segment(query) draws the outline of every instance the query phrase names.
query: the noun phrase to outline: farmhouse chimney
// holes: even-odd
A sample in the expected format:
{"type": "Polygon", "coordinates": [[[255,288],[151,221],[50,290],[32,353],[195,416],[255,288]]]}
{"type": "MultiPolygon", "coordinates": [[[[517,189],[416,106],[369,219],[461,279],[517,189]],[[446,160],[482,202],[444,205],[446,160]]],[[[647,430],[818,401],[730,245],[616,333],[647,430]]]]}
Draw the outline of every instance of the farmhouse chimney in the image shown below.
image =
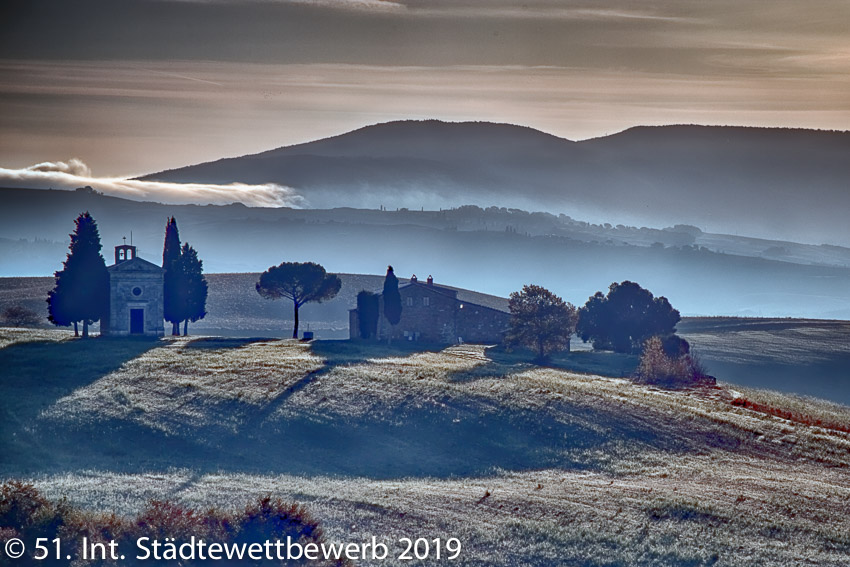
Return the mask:
{"type": "Polygon", "coordinates": [[[427,283],[427,285],[432,286],[434,281],[433,277],[430,275],[429,275],[426,281],[427,283]]]}

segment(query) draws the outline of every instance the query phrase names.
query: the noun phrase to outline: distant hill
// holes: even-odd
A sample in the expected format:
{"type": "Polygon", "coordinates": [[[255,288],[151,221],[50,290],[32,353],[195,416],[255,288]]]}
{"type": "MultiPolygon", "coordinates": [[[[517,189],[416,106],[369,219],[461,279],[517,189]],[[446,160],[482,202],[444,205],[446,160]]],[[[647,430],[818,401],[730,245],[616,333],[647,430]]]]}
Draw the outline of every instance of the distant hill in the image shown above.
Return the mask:
{"type": "Polygon", "coordinates": [[[182,240],[195,246],[208,273],[257,273],[283,261],[317,261],[334,273],[383,273],[389,263],[403,276],[432,274],[439,283],[503,297],[529,283],[541,284],[575,304],[583,304],[589,296],[616,281],[632,280],[667,298],[685,315],[783,316],[850,319],[850,249],[836,246],[816,246],[704,232],[695,226],[677,225],[662,229],[592,224],[562,215],[470,206],[443,211],[253,208],[240,205],[218,206],[178,205],[138,202],[80,191],[2,189],[0,197],[0,276],[49,275],[61,268],[76,215],[89,210],[99,224],[105,258],[111,262],[114,246],[131,237],[142,258],[160,263],[166,218],[176,215],[182,240]]]}
{"type": "Polygon", "coordinates": [[[292,186],[316,208],[347,206],[431,208],[476,204],[545,210],[616,223],[657,225],[690,223],[716,231],[761,235],[776,239],[850,245],[850,236],[843,228],[850,200],[845,181],[850,177],[850,132],[732,127],[684,126],[637,127],[609,136],[578,142],[562,139],[526,127],[487,123],[448,123],[431,120],[382,123],[328,139],[151,174],[143,179],[184,182],[245,183],[272,182],[292,186]]]}

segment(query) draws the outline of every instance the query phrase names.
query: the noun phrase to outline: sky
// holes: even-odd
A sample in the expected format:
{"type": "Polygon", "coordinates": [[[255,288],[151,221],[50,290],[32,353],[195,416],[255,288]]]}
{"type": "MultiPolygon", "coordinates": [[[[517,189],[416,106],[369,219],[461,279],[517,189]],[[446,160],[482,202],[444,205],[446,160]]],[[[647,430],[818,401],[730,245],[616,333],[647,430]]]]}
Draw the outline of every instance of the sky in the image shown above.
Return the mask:
{"type": "MultiPolygon", "coordinates": [[[[573,140],[608,135],[636,125],[695,123],[850,130],[850,3],[845,0],[659,0],[646,3],[629,0],[564,1],[542,0],[163,0],[5,0],[0,8],[0,183],[19,179],[48,185],[72,163],[80,163],[84,178],[117,179],[313,140],[372,124],[399,119],[483,120],[520,124],[573,140]]],[[[288,204],[286,187],[265,187],[265,198],[288,204]]],[[[214,186],[201,188],[209,196],[227,190],[214,186]]]]}

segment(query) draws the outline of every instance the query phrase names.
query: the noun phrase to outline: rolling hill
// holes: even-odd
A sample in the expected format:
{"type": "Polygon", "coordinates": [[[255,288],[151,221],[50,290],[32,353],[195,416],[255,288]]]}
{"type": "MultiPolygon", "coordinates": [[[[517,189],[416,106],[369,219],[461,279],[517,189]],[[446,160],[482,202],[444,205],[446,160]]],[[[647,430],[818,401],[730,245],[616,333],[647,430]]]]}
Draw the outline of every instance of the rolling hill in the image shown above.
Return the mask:
{"type": "MultiPolygon", "coordinates": [[[[289,340],[185,338],[156,341],[68,340],[68,332],[1,331],[0,367],[16,369],[14,378],[0,381],[2,439],[0,476],[32,479],[43,494],[89,509],[122,514],[138,512],[149,499],[167,499],[200,508],[232,508],[259,494],[269,493],[306,504],[322,523],[329,540],[339,542],[367,540],[373,535],[390,543],[401,537],[459,538],[464,546],[456,565],[616,565],[643,566],[845,564],[850,558],[847,468],[850,464],[850,419],[846,407],[737,387],[669,391],[605,376],[538,367],[497,357],[481,346],[454,347],[440,351],[319,341],[307,344],[289,340]]],[[[408,564],[391,558],[384,562],[358,561],[363,566],[408,564]]]]}
{"type": "MultiPolygon", "coordinates": [[[[726,383],[770,389],[816,397],[850,405],[850,383],[847,372],[850,367],[850,322],[831,320],[708,317],[702,318],[686,318],[678,325],[679,333],[690,342],[710,373],[726,383]]],[[[194,335],[214,335],[238,338],[291,336],[292,312],[290,301],[265,301],[254,290],[259,273],[236,274],[207,274],[209,289],[206,319],[190,324],[189,332],[194,335]]],[[[301,308],[301,330],[311,330],[318,339],[346,339],[349,335],[348,310],[356,305],[356,295],[361,290],[381,291],[384,276],[361,274],[338,274],[343,283],[340,292],[334,299],[319,304],[310,302],[301,308]]],[[[0,278],[0,311],[16,304],[29,308],[46,317],[46,294],[53,285],[53,278],[0,278]]],[[[605,372],[617,376],[631,374],[638,363],[635,357],[613,357],[602,367],[580,353],[555,360],[559,366],[582,372],[605,372]]],[[[467,300],[504,308],[506,299],[463,290],[467,300]]],[[[573,342],[573,351],[590,349],[576,338],[573,342]]]]}

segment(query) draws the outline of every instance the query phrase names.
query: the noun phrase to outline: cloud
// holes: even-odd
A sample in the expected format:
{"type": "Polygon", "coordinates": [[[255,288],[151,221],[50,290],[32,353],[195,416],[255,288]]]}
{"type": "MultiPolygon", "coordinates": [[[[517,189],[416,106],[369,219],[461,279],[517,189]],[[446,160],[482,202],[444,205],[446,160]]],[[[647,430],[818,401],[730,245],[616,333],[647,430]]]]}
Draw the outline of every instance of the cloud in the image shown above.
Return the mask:
{"type": "Polygon", "coordinates": [[[446,4],[439,6],[428,4],[412,5],[408,6],[410,15],[499,19],[509,20],[520,19],[572,20],[594,22],[648,21],[692,24],[703,23],[702,19],[683,16],[678,16],[631,9],[580,8],[552,4],[530,5],[526,3],[518,4],[509,3],[501,5],[466,5],[446,4]]]}
{"type": "MultiPolygon", "coordinates": [[[[299,4],[319,7],[324,8],[331,8],[347,10],[362,10],[381,11],[398,10],[406,8],[403,4],[389,0],[252,0],[254,4],[299,4]]],[[[244,0],[174,0],[178,2],[201,4],[229,4],[248,3],[244,0]]]]}
{"type": "Polygon", "coordinates": [[[109,178],[92,177],[90,168],[80,159],[74,158],[67,161],[45,162],[21,169],[0,168],[0,186],[71,190],[86,186],[108,195],[140,201],[153,201],[170,204],[220,204],[242,203],[248,206],[301,208],[307,206],[307,202],[291,188],[271,183],[256,185],[234,183],[225,185],[198,183],[175,183],[148,181],[115,177],[109,178]]]}
{"type": "MultiPolygon", "coordinates": [[[[332,8],[349,9],[377,10],[382,11],[404,9],[405,5],[389,0],[275,0],[282,1],[298,4],[304,4],[322,7],[332,8]]],[[[276,1],[274,0],[263,0],[266,1],[276,1]]]]}
{"type": "Polygon", "coordinates": [[[26,168],[22,171],[37,173],[63,173],[77,177],[91,177],[91,169],[81,160],[77,158],[73,158],[65,162],[43,162],[26,168]]]}

